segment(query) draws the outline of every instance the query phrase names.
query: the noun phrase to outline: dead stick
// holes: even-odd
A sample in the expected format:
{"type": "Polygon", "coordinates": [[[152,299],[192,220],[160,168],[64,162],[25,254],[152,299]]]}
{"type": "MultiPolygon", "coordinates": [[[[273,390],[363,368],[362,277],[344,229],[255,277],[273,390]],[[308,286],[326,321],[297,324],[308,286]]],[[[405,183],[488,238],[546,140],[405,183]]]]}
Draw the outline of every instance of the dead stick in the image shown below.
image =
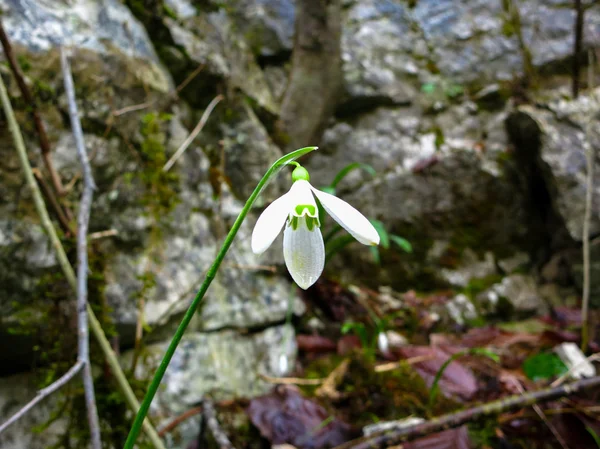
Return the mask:
{"type": "Polygon", "coordinates": [[[200,120],[196,126],[192,131],[188,137],[164,166],[163,171],[168,171],[179,158],[200,132],[206,123],[212,111],[217,104],[223,99],[223,95],[217,95],[210,103],[207,107],[202,116],[200,120]]]}
{"type": "Polygon", "coordinates": [[[67,96],[69,113],[77,154],[82,167],[84,186],[81,198],[78,216],[77,241],[77,305],[78,327],[78,361],[83,363],[82,377],[84,388],[84,392],[92,445],[93,449],[102,449],[99,420],[96,405],[94,387],[89,355],[89,331],[86,307],[88,303],[87,277],[88,269],[87,236],[93,196],[93,192],[96,188],[84,141],[76,103],[75,92],[70,66],[65,50],[61,48],[60,53],[61,65],[65,90],[67,96]]]}
{"type": "Polygon", "coordinates": [[[66,235],[70,236],[75,234],[75,233],[71,226],[70,222],[68,218],[65,214],[62,208],[58,202],[52,189],[48,186],[43,177],[41,173],[38,168],[33,168],[32,171],[44,195],[54,210],[59,223],[66,235]]]}
{"type": "Polygon", "coordinates": [[[200,405],[199,407],[195,407],[183,413],[175,418],[162,428],[159,430],[158,434],[162,437],[169,432],[178,426],[182,422],[183,422],[191,417],[201,413],[203,409],[200,405]]]}
{"type": "Polygon", "coordinates": [[[16,59],[9,40],[0,21],[0,41],[9,64],[22,95],[31,113],[38,137],[44,163],[51,178],[54,189],[59,196],[63,196],[65,193],[60,177],[55,169],[50,155],[51,151],[49,140],[35,101],[24,79],[24,76],[16,59]]]}
{"type": "Polygon", "coordinates": [[[575,394],[584,390],[600,386],[600,376],[582,380],[554,388],[550,388],[521,395],[517,395],[454,413],[443,415],[420,424],[404,428],[394,429],[353,440],[338,446],[333,449],[372,449],[398,445],[404,442],[445,430],[458,427],[468,422],[540,403],[575,394]]]}

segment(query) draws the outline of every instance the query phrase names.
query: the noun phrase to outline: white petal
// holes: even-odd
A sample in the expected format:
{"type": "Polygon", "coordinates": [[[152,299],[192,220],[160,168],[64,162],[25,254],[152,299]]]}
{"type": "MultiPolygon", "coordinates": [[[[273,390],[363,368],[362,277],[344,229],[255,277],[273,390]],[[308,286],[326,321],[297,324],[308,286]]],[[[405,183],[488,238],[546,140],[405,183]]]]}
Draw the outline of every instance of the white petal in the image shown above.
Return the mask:
{"type": "Polygon", "coordinates": [[[336,222],[352,235],[355,239],[364,244],[373,246],[379,244],[380,239],[376,230],[366,217],[349,204],[333,195],[320,191],[311,186],[313,192],[319,200],[326,211],[336,222]]]}
{"type": "Polygon", "coordinates": [[[256,254],[261,254],[270,246],[280,232],[294,205],[290,201],[291,197],[289,192],[288,192],[270,204],[259,217],[253,230],[251,243],[252,251],[256,254]]]}
{"type": "Polygon", "coordinates": [[[317,226],[310,232],[306,226],[304,216],[300,220],[296,231],[290,226],[286,226],[284,233],[283,251],[286,265],[293,279],[301,288],[306,289],[315,283],[323,271],[325,259],[325,253],[324,244],[320,230],[317,226]]]}

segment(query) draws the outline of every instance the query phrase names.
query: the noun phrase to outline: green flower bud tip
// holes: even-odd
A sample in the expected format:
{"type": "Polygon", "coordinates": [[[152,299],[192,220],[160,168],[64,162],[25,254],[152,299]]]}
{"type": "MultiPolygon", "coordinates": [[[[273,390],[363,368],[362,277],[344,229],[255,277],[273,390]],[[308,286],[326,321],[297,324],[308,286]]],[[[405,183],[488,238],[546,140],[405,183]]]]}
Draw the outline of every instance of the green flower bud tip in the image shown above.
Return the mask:
{"type": "Polygon", "coordinates": [[[293,170],[292,175],[292,179],[294,182],[300,180],[310,181],[310,176],[307,170],[303,167],[299,165],[298,166],[298,167],[293,170]]]}

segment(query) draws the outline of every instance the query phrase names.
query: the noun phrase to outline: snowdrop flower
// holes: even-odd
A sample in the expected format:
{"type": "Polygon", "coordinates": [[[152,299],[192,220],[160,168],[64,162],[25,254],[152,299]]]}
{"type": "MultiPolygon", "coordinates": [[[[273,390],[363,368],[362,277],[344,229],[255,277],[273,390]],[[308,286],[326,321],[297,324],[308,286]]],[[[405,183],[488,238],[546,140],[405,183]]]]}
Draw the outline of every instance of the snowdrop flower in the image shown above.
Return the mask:
{"type": "Polygon", "coordinates": [[[298,165],[292,174],[293,183],[290,190],[267,207],[260,216],[253,231],[251,246],[254,254],[261,254],[270,246],[285,226],[283,248],[285,263],[293,279],[301,288],[306,289],[315,283],[323,271],[325,259],[325,250],[320,228],[319,212],[315,198],[316,197],[327,213],[357,240],[366,245],[378,245],[380,240],[378,233],[369,220],[349,204],[333,195],[315,189],[309,182],[310,178],[306,169],[298,165]]]}

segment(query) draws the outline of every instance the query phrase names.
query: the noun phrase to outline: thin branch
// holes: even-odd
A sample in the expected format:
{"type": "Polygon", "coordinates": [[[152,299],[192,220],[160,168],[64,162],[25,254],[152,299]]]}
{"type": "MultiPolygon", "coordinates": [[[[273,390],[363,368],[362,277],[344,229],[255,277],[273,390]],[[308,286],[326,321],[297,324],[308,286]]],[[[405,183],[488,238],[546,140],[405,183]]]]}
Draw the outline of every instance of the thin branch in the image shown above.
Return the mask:
{"type": "Polygon", "coordinates": [[[37,395],[27,404],[5,422],[0,425],[0,434],[5,431],[8,427],[16,422],[40,402],[50,395],[57,391],[65,385],[78,374],[78,373],[83,367],[83,362],[78,360],[63,376],[48,386],[38,391],[37,395]]]}
{"type": "Polygon", "coordinates": [[[496,415],[517,409],[575,394],[584,390],[600,386],[600,376],[599,376],[556,387],[550,388],[521,395],[517,395],[464,410],[454,413],[444,415],[416,425],[404,428],[397,428],[353,440],[338,446],[333,449],[373,449],[396,445],[437,432],[458,427],[468,422],[482,418],[496,415]]]}
{"type": "Polygon", "coordinates": [[[88,239],[91,240],[96,240],[108,237],[110,237],[118,235],[118,231],[115,229],[109,229],[104,231],[100,231],[88,234],[88,239]]]}
{"type": "MultiPolygon", "coordinates": [[[[41,224],[46,232],[56,253],[59,263],[67,281],[74,292],[77,292],[77,282],[73,268],[70,263],[50,218],[38,186],[35,180],[27,155],[26,148],[7,93],[2,77],[0,77],[0,98],[14,143],[28,186],[31,190],[35,206],[39,216],[41,224]]],[[[135,413],[139,409],[140,405],[129,384],[116,356],[104,334],[103,330],[91,307],[87,304],[86,308],[92,332],[97,340],[111,369],[119,387],[124,395],[129,408],[135,413]]],[[[148,420],[144,420],[142,425],[156,449],[164,449],[162,442],[148,420]]]]}
{"type": "Polygon", "coordinates": [[[213,401],[210,399],[206,398],[202,400],[202,414],[206,424],[206,426],[211,432],[220,449],[234,449],[234,447],[229,439],[221,427],[217,419],[213,401]]]}
{"type": "Polygon", "coordinates": [[[193,141],[204,127],[212,111],[217,104],[223,99],[223,95],[217,95],[210,103],[204,112],[200,120],[188,137],[164,166],[163,171],[168,171],[181,156],[187,148],[193,141]]]}
{"type": "Polygon", "coordinates": [[[186,411],[180,415],[175,418],[159,430],[159,435],[162,437],[178,426],[181,423],[185,421],[191,417],[196,415],[202,413],[203,409],[200,405],[199,407],[195,407],[186,411]]]}
{"type": "MultiPolygon", "coordinates": [[[[590,116],[585,131],[586,139],[584,147],[586,155],[586,170],[587,168],[585,207],[582,236],[583,242],[583,279],[582,308],[581,312],[582,318],[582,337],[581,348],[584,353],[587,349],[589,338],[589,315],[590,281],[590,250],[589,239],[592,203],[593,187],[594,157],[594,148],[591,139],[591,128],[593,116],[590,116]]],[[[591,49],[588,54],[589,59],[588,74],[588,87],[593,97],[593,54],[591,49]]]]}
{"type": "Polygon", "coordinates": [[[44,195],[54,210],[59,223],[64,232],[68,235],[73,235],[76,233],[72,228],[69,218],[65,214],[62,208],[58,202],[55,195],[53,191],[46,183],[39,169],[33,168],[32,170],[34,175],[42,190],[44,195]]]}
{"type": "Polygon", "coordinates": [[[82,167],[84,186],[80,203],[78,217],[77,240],[77,281],[78,349],[78,361],[83,364],[82,373],[85,399],[90,429],[91,442],[94,449],[102,449],[99,420],[96,405],[93,381],[89,356],[89,337],[88,322],[86,310],[88,292],[87,287],[88,258],[87,247],[87,236],[93,193],[96,187],[94,181],[84,141],[76,103],[75,92],[70,66],[65,50],[61,47],[60,52],[61,65],[72,130],[75,140],[75,147],[82,167]]]}
{"type": "MultiPolygon", "coordinates": [[[[178,94],[201,72],[205,65],[206,64],[200,64],[194,71],[190,73],[182,83],[173,91],[168,94],[167,99],[169,102],[177,98],[178,94]]],[[[128,106],[112,112],[112,116],[115,117],[126,114],[127,113],[145,109],[157,103],[156,100],[128,106]]]]}
{"type": "Polygon", "coordinates": [[[40,147],[45,165],[51,178],[54,189],[59,196],[63,196],[65,193],[60,177],[55,169],[50,155],[51,151],[48,137],[44,125],[37,108],[37,105],[26,83],[22,72],[13,52],[12,47],[1,22],[0,23],[0,41],[12,72],[15,78],[22,95],[31,113],[38,137],[40,147]]]}
{"type": "Polygon", "coordinates": [[[317,386],[322,384],[327,378],[309,379],[305,378],[285,377],[274,377],[259,373],[258,376],[267,382],[276,384],[293,385],[317,386]]]}

